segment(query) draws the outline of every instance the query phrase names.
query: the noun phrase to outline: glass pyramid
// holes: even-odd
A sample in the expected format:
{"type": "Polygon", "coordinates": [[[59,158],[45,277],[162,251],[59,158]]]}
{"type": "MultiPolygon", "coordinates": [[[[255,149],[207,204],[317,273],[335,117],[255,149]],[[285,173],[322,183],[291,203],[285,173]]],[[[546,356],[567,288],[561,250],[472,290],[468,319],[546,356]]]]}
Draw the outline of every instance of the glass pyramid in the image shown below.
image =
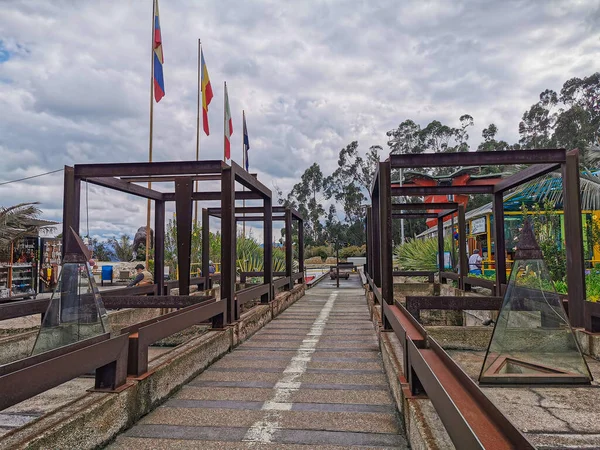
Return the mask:
{"type": "Polygon", "coordinates": [[[526,219],[523,229],[507,288],[479,378],[480,384],[588,384],[592,379],[589,369],[570,325],[560,297],[555,291],[540,249],[536,241],[531,224],[526,219]]]}
{"type": "Polygon", "coordinates": [[[32,356],[86,339],[95,337],[110,332],[107,314],[88,262],[89,254],[86,247],[76,234],[72,232],[76,239],[72,235],[70,240],[76,240],[71,247],[71,252],[65,254],[57,286],[52,296],[32,351],[32,356]]]}

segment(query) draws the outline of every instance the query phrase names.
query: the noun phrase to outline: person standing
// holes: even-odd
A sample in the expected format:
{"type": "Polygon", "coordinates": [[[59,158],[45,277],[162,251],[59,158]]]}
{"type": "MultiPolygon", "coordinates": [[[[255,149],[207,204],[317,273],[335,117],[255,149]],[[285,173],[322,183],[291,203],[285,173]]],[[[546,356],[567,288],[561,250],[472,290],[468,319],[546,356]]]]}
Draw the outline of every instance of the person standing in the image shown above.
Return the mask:
{"type": "Polygon", "coordinates": [[[469,263],[469,273],[471,274],[478,275],[482,275],[482,259],[479,253],[479,249],[474,249],[472,254],[469,258],[468,265],[469,263]]]}

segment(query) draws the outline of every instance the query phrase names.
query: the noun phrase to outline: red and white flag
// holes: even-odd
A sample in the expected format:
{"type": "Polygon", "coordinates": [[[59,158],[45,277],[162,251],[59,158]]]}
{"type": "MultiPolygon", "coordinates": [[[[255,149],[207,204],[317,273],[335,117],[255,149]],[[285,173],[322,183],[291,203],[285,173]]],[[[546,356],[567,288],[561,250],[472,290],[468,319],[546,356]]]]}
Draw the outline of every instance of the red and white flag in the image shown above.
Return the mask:
{"type": "Polygon", "coordinates": [[[224,159],[231,159],[231,152],[230,147],[231,137],[233,133],[233,129],[232,118],[230,111],[228,95],[226,81],[224,87],[224,125],[224,159]]]}

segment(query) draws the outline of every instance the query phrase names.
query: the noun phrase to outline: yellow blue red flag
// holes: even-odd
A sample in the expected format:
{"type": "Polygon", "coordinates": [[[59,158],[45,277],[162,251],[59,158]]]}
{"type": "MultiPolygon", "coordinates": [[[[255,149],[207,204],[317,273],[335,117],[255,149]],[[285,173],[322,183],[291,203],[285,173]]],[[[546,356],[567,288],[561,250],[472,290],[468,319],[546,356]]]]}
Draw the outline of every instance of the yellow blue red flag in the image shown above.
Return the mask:
{"type": "Polygon", "coordinates": [[[162,43],[161,31],[159,17],[158,0],[154,0],[154,23],[153,27],[154,31],[153,36],[153,46],[154,50],[153,61],[154,96],[157,103],[165,96],[165,90],[163,74],[163,65],[164,61],[162,43]]]}

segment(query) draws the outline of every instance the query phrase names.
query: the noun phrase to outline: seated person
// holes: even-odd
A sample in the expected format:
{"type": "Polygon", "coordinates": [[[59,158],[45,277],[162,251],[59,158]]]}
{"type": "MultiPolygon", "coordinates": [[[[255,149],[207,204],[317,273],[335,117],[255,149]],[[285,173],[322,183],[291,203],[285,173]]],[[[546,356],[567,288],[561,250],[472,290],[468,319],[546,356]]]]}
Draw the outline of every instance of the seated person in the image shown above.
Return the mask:
{"type": "Polygon", "coordinates": [[[135,268],[137,272],[136,276],[132,282],[128,284],[128,287],[139,286],[145,285],[154,284],[153,276],[150,272],[146,270],[143,264],[138,264],[135,268]]]}
{"type": "Polygon", "coordinates": [[[482,275],[482,259],[480,255],[479,256],[479,251],[478,249],[474,249],[472,254],[469,258],[468,262],[469,268],[469,273],[472,274],[478,275],[482,275]]]}
{"type": "Polygon", "coordinates": [[[215,274],[216,270],[214,263],[211,261],[209,261],[209,275],[215,274]]]}

